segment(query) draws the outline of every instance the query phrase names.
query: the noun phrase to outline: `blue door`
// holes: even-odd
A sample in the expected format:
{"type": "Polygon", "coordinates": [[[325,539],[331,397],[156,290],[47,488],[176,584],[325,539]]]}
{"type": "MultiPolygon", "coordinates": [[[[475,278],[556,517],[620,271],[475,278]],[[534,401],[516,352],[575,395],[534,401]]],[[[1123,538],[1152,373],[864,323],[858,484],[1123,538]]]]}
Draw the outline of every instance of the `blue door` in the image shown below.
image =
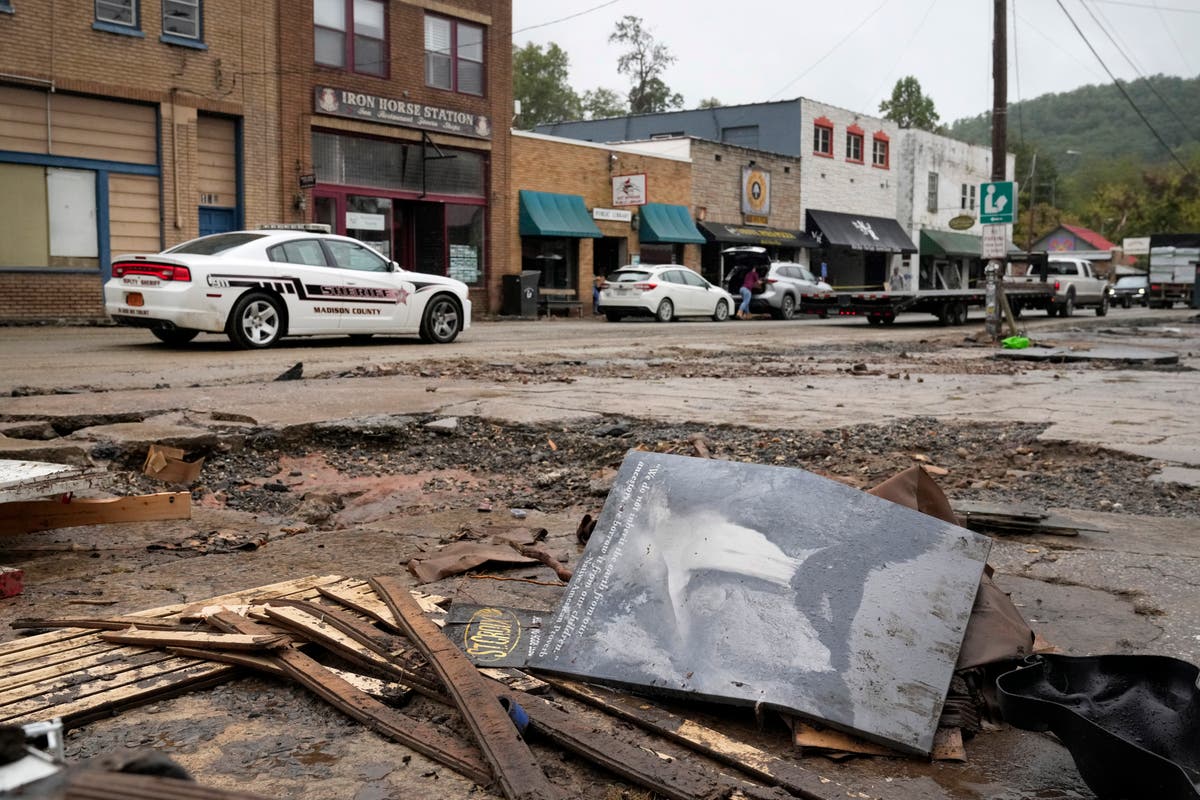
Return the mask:
{"type": "Polygon", "coordinates": [[[232,208],[210,207],[200,206],[199,211],[199,234],[202,236],[236,230],[236,209],[232,208]]]}

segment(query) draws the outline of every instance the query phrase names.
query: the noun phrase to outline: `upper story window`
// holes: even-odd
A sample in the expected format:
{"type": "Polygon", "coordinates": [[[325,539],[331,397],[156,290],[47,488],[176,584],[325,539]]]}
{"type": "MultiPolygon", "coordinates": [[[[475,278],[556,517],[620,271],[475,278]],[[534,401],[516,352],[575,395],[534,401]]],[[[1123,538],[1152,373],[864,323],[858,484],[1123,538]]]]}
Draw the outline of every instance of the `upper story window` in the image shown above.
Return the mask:
{"type": "Polygon", "coordinates": [[[386,6],[383,0],[314,0],[314,27],[315,61],[319,64],[347,69],[359,73],[381,76],[388,75],[388,61],[386,31],[386,6]]]}
{"type": "Polygon", "coordinates": [[[847,129],[846,138],[846,160],[857,163],[863,163],[864,159],[863,149],[864,143],[864,137],[862,129],[856,126],[852,126],[847,129]]]}
{"type": "Polygon", "coordinates": [[[813,150],[814,154],[829,157],[833,157],[832,145],[833,123],[826,118],[822,117],[814,120],[814,145],[813,150]]]}
{"type": "Polygon", "coordinates": [[[974,211],[976,203],[976,184],[962,184],[961,191],[960,209],[967,211],[974,211]]]}
{"type": "Polygon", "coordinates": [[[138,0],[95,0],[95,18],[97,23],[102,23],[134,29],[138,29],[140,25],[138,17],[138,0]]]}
{"type": "Polygon", "coordinates": [[[163,0],[162,12],[163,16],[163,34],[198,41],[202,38],[201,27],[201,0],[163,0]]]}
{"type": "Polygon", "coordinates": [[[436,88],[462,93],[482,96],[484,92],[484,27],[474,24],[427,14],[425,18],[425,62],[426,84],[436,88]]]}
{"type": "Polygon", "coordinates": [[[13,13],[14,10],[11,3],[11,0],[0,0],[0,12],[13,13]]]}
{"type": "Polygon", "coordinates": [[[883,169],[889,169],[890,165],[890,143],[888,137],[883,132],[874,134],[873,143],[872,166],[883,169]]]}
{"type": "Polygon", "coordinates": [[[936,213],[939,209],[938,196],[938,173],[931,171],[928,175],[927,211],[936,213]]]}

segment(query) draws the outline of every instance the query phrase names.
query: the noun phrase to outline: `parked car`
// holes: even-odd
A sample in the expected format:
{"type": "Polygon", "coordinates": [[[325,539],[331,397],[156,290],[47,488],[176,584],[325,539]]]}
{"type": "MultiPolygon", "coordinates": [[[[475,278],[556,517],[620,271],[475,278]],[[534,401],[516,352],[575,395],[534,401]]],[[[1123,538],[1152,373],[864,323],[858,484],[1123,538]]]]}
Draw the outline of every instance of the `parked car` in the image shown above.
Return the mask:
{"type": "Polygon", "coordinates": [[[146,328],[161,341],[175,346],[188,342],[201,332],[225,333],[240,348],[266,348],[285,336],[346,334],[357,339],[377,334],[396,335],[416,334],[430,343],[450,343],[471,324],[471,305],[466,284],[452,278],[408,271],[355,239],[319,232],[328,226],[303,226],[299,229],[263,229],[216,234],[195,239],[159,253],[121,256],[112,263],[112,276],[104,286],[106,311],[117,324],[146,328]]]}
{"type": "Polygon", "coordinates": [[[615,322],[627,316],[651,316],[661,323],[685,316],[708,316],[719,322],[728,320],[736,306],[736,301],[729,293],[712,284],[688,267],[671,264],[667,265],[632,265],[621,268],[609,274],[600,286],[598,306],[609,322],[615,322]]]}
{"type": "Polygon", "coordinates": [[[1147,276],[1143,275],[1121,276],[1111,290],[1112,302],[1128,309],[1134,304],[1149,307],[1148,289],[1149,283],[1147,276]]]}
{"type": "Polygon", "coordinates": [[[727,275],[726,288],[740,301],[740,289],[749,270],[754,269],[759,273],[760,288],[752,294],[750,309],[751,313],[770,313],[775,319],[791,320],[803,303],[804,297],[832,292],[832,287],[814,276],[806,266],[799,263],[771,261],[763,247],[737,247],[724,250],[727,275]]]}

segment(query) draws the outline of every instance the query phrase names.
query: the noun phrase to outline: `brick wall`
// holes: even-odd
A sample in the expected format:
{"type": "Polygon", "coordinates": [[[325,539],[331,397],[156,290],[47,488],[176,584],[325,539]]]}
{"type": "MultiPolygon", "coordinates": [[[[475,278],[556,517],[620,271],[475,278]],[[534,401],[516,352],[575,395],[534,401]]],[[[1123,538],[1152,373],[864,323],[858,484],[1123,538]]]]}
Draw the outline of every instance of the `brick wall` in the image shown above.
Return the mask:
{"type": "MultiPolygon", "coordinates": [[[[612,208],[612,176],[646,173],[648,202],[682,205],[692,210],[692,164],[687,160],[667,158],[636,152],[636,148],[617,146],[605,147],[582,142],[514,132],[512,136],[512,166],[509,214],[511,233],[509,244],[510,275],[521,269],[521,243],[518,224],[519,216],[518,191],[524,190],[581,195],[587,208],[612,208]]],[[[639,253],[638,231],[627,222],[595,221],[603,236],[625,238],[629,255],[639,253]]],[[[579,249],[578,286],[584,289],[585,300],[593,271],[593,248],[591,239],[581,239],[579,249]]],[[[683,247],[683,264],[700,271],[700,246],[688,244],[683,247]]]]}
{"type": "Polygon", "coordinates": [[[742,169],[754,161],[755,167],[769,172],[771,188],[771,211],[768,224],[774,227],[801,229],[805,226],[801,214],[801,159],[737,146],[694,139],[691,144],[693,187],[693,204],[705,208],[707,221],[742,224],[742,169]]]}
{"type": "Polygon", "coordinates": [[[312,130],[316,128],[408,142],[420,142],[422,133],[416,129],[314,114],[314,86],[328,86],[489,116],[494,134],[487,140],[429,132],[430,139],[439,146],[479,151],[487,158],[486,185],[488,208],[484,282],[471,290],[472,302],[484,310],[500,307],[500,276],[508,271],[509,250],[500,244],[509,239],[508,185],[509,159],[508,125],[512,112],[511,39],[511,0],[407,0],[388,4],[389,72],[385,78],[315,64],[311,4],[305,1],[295,13],[304,16],[305,25],[280,25],[278,44],[280,69],[287,79],[280,102],[281,118],[277,167],[283,187],[274,210],[282,221],[298,222],[312,219],[311,191],[304,193],[308,209],[295,209],[298,175],[312,172],[312,130]],[[426,12],[485,25],[486,95],[480,97],[432,88],[425,85],[424,20],[426,12]]]}
{"type": "Polygon", "coordinates": [[[38,321],[63,319],[77,321],[94,320],[104,318],[102,290],[97,274],[77,273],[0,272],[0,322],[38,321]]]}
{"type": "Polygon", "coordinates": [[[802,176],[801,213],[809,208],[892,218],[896,218],[899,179],[898,128],[893,122],[806,99],[802,101],[802,121],[801,153],[806,162],[802,176]],[[832,158],[814,154],[814,121],[823,117],[833,122],[832,158]],[[846,131],[851,124],[863,129],[863,163],[854,163],[846,160],[846,131]],[[872,166],[872,150],[873,136],[880,131],[889,138],[891,150],[889,169],[872,166]]]}

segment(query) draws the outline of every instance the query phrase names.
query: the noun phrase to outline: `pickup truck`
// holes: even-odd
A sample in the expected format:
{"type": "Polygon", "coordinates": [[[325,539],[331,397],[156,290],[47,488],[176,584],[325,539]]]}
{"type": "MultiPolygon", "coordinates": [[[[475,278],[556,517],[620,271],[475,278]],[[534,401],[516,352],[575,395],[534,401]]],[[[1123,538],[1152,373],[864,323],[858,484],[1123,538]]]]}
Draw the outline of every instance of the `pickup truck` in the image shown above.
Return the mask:
{"type": "Polygon", "coordinates": [[[1044,305],[1048,315],[1071,316],[1076,308],[1093,307],[1098,317],[1107,315],[1110,298],[1108,283],[1105,279],[1096,276],[1091,263],[1085,259],[1055,256],[1050,258],[1044,264],[1034,264],[1027,275],[1006,279],[1018,283],[1031,283],[1044,281],[1053,286],[1053,294],[1044,305]],[[1044,268],[1045,276],[1041,273],[1044,268]]]}

